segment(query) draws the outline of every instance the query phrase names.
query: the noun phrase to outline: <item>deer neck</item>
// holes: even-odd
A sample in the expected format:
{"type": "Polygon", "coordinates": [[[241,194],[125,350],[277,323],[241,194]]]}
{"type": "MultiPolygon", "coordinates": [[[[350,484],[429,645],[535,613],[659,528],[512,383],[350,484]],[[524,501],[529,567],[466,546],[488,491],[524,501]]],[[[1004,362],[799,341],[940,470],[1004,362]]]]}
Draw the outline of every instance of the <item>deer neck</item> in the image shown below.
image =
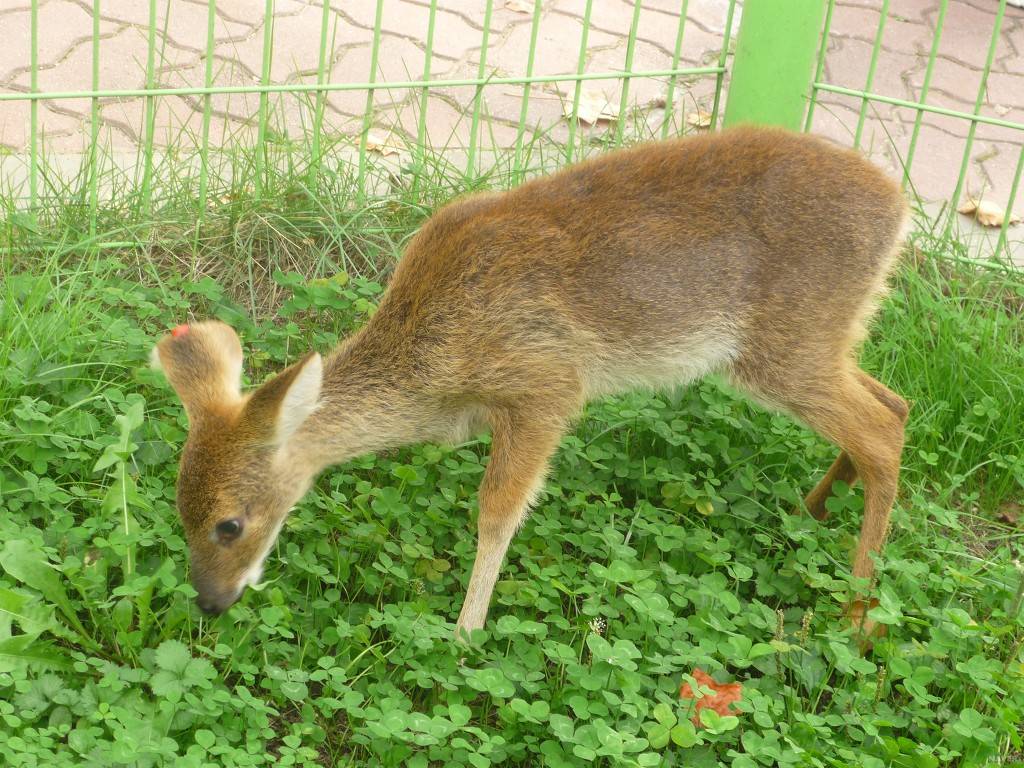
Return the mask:
{"type": "Polygon", "coordinates": [[[320,405],[300,429],[293,442],[296,459],[308,465],[314,474],[329,466],[341,463],[355,457],[399,447],[427,439],[430,432],[431,415],[436,411],[425,391],[407,371],[406,360],[394,350],[379,347],[362,332],[344,343],[326,361],[320,405]]]}

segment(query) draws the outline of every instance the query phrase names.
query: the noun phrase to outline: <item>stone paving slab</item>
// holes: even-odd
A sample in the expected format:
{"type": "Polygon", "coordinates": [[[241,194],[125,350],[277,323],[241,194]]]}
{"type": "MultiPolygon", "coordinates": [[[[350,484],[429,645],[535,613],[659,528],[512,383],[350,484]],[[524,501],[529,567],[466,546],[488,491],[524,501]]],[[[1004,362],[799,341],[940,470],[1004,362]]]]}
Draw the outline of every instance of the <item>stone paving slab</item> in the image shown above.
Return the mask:
{"type": "MultiPolygon", "coordinates": [[[[928,100],[936,106],[972,112],[999,0],[950,0],[928,100]]],[[[39,7],[39,84],[43,90],[88,90],[92,81],[92,3],[87,0],[42,0],[39,7]]],[[[872,90],[911,101],[919,96],[941,0],[892,0],[872,90]]],[[[149,5],[138,0],[102,0],[100,27],[100,86],[105,89],[144,87],[149,5]]],[[[204,77],[207,4],[201,0],[159,3],[156,81],[165,87],[201,86],[204,77]]],[[[218,0],[212,66],[217,84],[257,84],[262,67],[265,0],[218,0]]],[[[270,78],[273,83],[308,83],[316,81],[323,7],[318,0],[275,0],[270,78]]],[[[864,87],[882,0],[839,0],[835,7],[824,76],[827,82],[852,88],[864,87]]],[[[439,0],[431,65],[432,79],[474,78],[480,66],[485,4],[479,0],[439,0]]],[[[924,200],[947,200],[954,191],[970,122],[928,113],[921,119],[912,173],[915,188],[924,200]]],[[[422,77],[430,0],[384,0],[376,81],[414,81],[422,77]]],[[[332,82],[363,82],[370,78],[375,0],[334,1],[329,10],[329,77],[332,82]]],[[[981,113],[1024,124],[1024,10],[1008,6],[981,113]]],[[[715,77],[682,77],[676,83],[674,114],[664,115],[667,79],[633,78],[629,85],[630,127],[657,131],[664,120],[682,127],[688,114],[712,108],[715,77]]],[[[1008,196],[1024,130],[978,125],[968,157],[965,191],[1003,201],[1008,196]]],[[[543,0],[533,73],[547,75],[576,71],[586,0],[543,0]]],[[[524,75],[531,32],[530,1],[494,0],[484,72],[501,76],[524,75]]],[[[861,145],[868,155],[896,174],[902,169],[918,115],[911,109],[870,102],[865,109],[861,145]]],[[[617,72],[623,69],[634,0],[596,0],[593,7],[584,71],[617,72]]],[[[424,121],[428,144],[463,153],[468,144],[475,88],[444,85],[430,92],[424,121]]],[[[643,0],[632,66],[637,70],[670,68],[678,29],[680,0],[643,0]]],[[[0,93],[29,89],[29,0],[0,0],[0,21],[5,43],[0,50],[0,93]]],[[[728,0],[690,0],[681,57],[685,66],[714,65],[722,47],[728,0]]],[[[38,118],[49,155],[80,154],[89,135],[89,99],[41,101],[38,118]]],[[[480,149],[515,145],[524,86],[498,84],[482,89],[480,149]]],[[[421,119],[420,90],[383,88],[374,94],[374,135],[394,134],[394,142],[415,140],[421,119]]],[[[100,136],[113,152],[128,156],[138,148],[143,133],[144,99],[99,99],[100,136]]],[[[569,131],[563,108],[574,92],[572,82],[533,85],[526,115],[527,132],[544,131],[553,142],[564,141],[569,131]]],[[[215,146],[253,137],[259,98],[253,94],[214,95],[210,142],[215,146]]],[[[155,140],[158,148],[200,135],[203,98],[184,95],[157,100],[155,140]]],[[[823,93],[812,130],[850,145],[863,108],[859,98],[823,93]]],[[[367,100],[365,91],[333,91],[326,99],[325,131],[353,136],[361,129],[367,100]]],[[[271,95],[271,131],[298,138],[310,126],[312,95],[271,95]]],[[[0,107],[0,154],[20,157],[29,143],[27,102],[1,102],[0,107]]],[[[617,112],[623,81],[603,80],[584,84],[584,102],[605,101],[617,112]]],[[[598,137],[615,127],[609,120],[580,128],[583,137],[598,137]]],[[[738,3],[732,29],[735,36],[743,6],[738,3]]],[[[1015,208],[1024,212],[1024,189],[1015,208]]]]}

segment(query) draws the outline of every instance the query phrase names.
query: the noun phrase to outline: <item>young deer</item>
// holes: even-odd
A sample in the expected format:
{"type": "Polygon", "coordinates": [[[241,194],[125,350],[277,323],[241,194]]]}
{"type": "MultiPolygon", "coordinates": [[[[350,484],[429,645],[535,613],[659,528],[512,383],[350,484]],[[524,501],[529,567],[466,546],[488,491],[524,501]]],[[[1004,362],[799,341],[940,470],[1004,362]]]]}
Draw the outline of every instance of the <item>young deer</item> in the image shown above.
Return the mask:
{"type": "Polygon", "coordinates": [[[871,578],[896,493],[908,404],[856,365],[855,352],[900,246],[908,209],[897,185],[856,153],[815,138],[774,129],[738,128],[721,133],[656,143],[614,152],[502,193],[472,195],[442,208],[411,241],[374,318],[324,360],[315,351],[250,393],[241,392],[242,350],[237,334],[218,321],[181,326],[155,348],[159,364],[185,405],[191,427],[181,460],[177,502],[190,546],[194,584],[202,610],[221,613],[254,583],[290,509],[324,468],[360,454],[421,441],[460,441],[488,427],[493,433],[491,457],[479,489],[478,549],[456,631],[482,628],[507,547],[539,491],[562,436],[587,399],[640,387],[666,388],[718,371],[760,401],[792,414],[841,448],[841,454],[805,501],[809,511],[820,519],[833,482],[863,479],[866,509],[852,574],[871,578]]]}

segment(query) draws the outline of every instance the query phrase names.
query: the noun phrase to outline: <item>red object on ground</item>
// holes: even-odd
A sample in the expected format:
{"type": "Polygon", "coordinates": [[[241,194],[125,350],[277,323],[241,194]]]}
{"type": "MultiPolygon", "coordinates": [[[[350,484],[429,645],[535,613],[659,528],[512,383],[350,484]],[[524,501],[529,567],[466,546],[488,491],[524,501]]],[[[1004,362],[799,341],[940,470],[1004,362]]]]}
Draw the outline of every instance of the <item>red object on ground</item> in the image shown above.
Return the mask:
{"type": "Polygon", "coordinates": [[[710,688],[713,692],[697,699],[695,692],[687,682],[683,683],[680,689],[680,699],[696,699],[695,710],[692,721],[696,726],[700,726],[700,711],[705,708],[710,708],[722,716],[740,714],[731,709],[731,704],[739,701],[742,697],[742,685],[738,683],[719,684],[708,674],[698,668],[693,670],[692,676],[701,688],[710,688]]]}
{"type": "Polygon", "coordinates": [[[184,335],[188,333],[190,329],[188,324],[181,324],[172,329],[171,332],[172,337],[177,338],[184,335]]]}

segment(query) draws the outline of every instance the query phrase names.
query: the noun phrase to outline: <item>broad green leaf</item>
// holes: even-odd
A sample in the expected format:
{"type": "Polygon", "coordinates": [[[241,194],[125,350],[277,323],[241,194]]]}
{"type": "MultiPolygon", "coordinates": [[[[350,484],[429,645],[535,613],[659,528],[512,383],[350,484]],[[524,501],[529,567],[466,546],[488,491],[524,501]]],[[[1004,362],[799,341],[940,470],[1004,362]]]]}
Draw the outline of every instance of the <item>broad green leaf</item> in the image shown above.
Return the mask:
{"type": "Polygon", "coordinates": [[[660,701],[653,709],[652,714],[657,721],[662,724],[666,724],[670,727],[676,723],[676,716],[674,711],[666,704],[660,701]]]}
{"type": "Polygon", "coordinates": [[[6,588],[0,588],[0,613],[19,625],[24,633],[37,635],[51,628],[54,624],[54,613],[52,605],[44,604],[6,588]]]}
{"type": "Polygon", "coordinates": [[[552,714],[549,719],[549,723],[551,731],[561,742],[571,741],[574,735],[574,721],[570,718],[564,715],[558,714],[552,714]]]}
{"type": "Polygon", "coordinates": [[[972,730],[980,728],[984,723],[984,718],[979,712],[972,708],[965,708],[960,713],[960,720],[967,729],[972,730]]]}
{"type": "Polygon", "coordinates": [[[448,707],[448,717],[457,727],[465,726],[470,720],[472,714],[470,708],[461,704],[450,704],[448,707]]]}
{"type": "Polygon", "coordinates": [[[72,662],[58,650],[47,643],[38,640],[37,636],[33,634],[23,634],[0,640],[0,672],[10,672],[25,666],[50,668],[66,670],[71,668],[72,662]]]}
{"type": "Polygon", "coordinates": [[[695,727],[688,719],[680,722],[671,729],[671,738],[674,744],[681,747],[686,748],[694,746],[698,740],[695,727]]]}
{"type": "Polygon", "coordinates": [[[747,658],[752,660],[766,655],[770,655],[776,652],[776,649],[771,645],[767,643],[755,643],[750,649],[747,655],[747,658]]]}
{"type": "Polygon", "coordinates": [[[205,729],[199,729],[195,732],[194,736],[196,743],[206,749],[211,748],[216,742],[216,736],[212,731],[205,729]]]}
{"type": "Polygon", "coordinates": [[[154,694],[174,702],[180,701],[185,688],[181,683],[179,677],[173,672],[165,670],[160,670],[151,677],[149,684],[154,694]]]}
{"type": "Polygon", "coordinates": [[[155,653],[155,662],[160,669],[176,673],[180,676],[184,674],[186,668],[193,657],[187,647],[178,640],[164,640],[157,649],[155,653]]]}
{"type": "Polygon", "coordinates": [[[15,539],[8,542],[0,552],[0,565],[8,574],[30,587],[42,593],[44,597],[59,608],[64,615],[83,636],[88,635],[78,618],[57,572],[49,562],[44,552],[25,539],[15,539]]]}
{"type": "Polygon", "coordinates": [[[304,701],[308,696],[308,688],[304,682],[283,681],[280,686],[281,691],[285,696],[294,701],[304,701]]]}

